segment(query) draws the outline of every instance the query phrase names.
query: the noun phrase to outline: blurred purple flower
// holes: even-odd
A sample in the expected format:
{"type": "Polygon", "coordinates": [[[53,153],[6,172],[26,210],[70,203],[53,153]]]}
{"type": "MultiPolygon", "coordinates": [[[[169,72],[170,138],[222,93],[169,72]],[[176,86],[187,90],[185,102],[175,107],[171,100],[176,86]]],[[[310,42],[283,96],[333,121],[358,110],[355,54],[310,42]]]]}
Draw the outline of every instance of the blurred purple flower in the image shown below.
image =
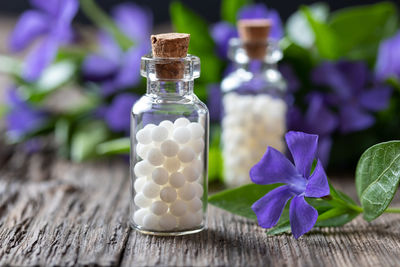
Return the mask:
{"type": "Polygon", "coordinates": [[[391,76],[395,76],[400,80],[400,30],[396,35],[390,38],[385,40],[380,44],[375,70],[377,79],[380,81],[383,81],[391,76]]]}
{"type": "Polygon", "coordinates": [[[332,106],[338,108],[340,121],[340,129],[342,133],[346,133],[363,130],[368,128],[374,124],[375,120],[373,116],[367,111],[379,111],[385,109],[389,102],[391,94],[391,88],[384,86],[371,84],[371,76],[365,63],[360,61],[355,62],[347,61],[340,61],[335,63],[331,62],[324,62],[315,69],[312,74],[312,81],[318,85],[328,86],[334,91],[327,96],[327,102],[332,106]],[[368,86],[373,87],[368,89],[368,86]]]}
{"type": "Polygon", "coordinates": [[[111,95],[119,90],[134,86],[140,81],[140,60],[142,55],[146,54],[149,50],[149,40],[152,27],[152,16],[149,11],[131,3],[128,3],[119,5],[112,10],[112,15],[117,25],[125,35],[131,39],[135,44],[127,51],[123,51],[116,41],[108,33],[102,32],[99,35],[99,52],[87,56],[83,63],[82,67],[84,78],[92,81],[101,82],[102,92],[105,96],[111,95]]]}
{"type": "Polygon", "coordinates": [[[44,35],[44,37],[37,46],[28,56],[25,63],[23,71],[23,76],[26,80],[31,81],[36,80],[44,69],[52,62],[56,55],[59,46],[64,43],[70,42],[73,38],[73,32],[71,27],[71,23],[79,8],[79,4],[77,0],[30,0],[32,6],[36,7],[39,10],[28,10],[22,14],[13,31],[10,37],[10,49],[14,52],[18,52],[23,50],[37,38],[44,35]]]}
{"type": "Polygon", "coordinates": [[[300,82],[297,77],[294,70],[293,69],[288,63],[284,63],[280,65],[279,66],[279,70],[282,74],[282,75],[285,79],[287,83],[288,94],[289,93],[293,93],[297,91],[300,87],[300,82]]]}
{"type": "MultiPolygon", "coordinates": [[[[237,15],[239,19],[246,19],[267,18],[272,21],[272,25],[270,35],[271,38],[276,39],[281,39],[283,36],[283,29],[281,20],[279,15],[277,11],[272,9],[268,10],[264,4],[255,4],[253,5],[246,6],[239,10],[237,15]]],[[[218,55],[222,58],[227,58],[229,40],[234,37],[238,37],[238,33],[235,26],[227,22],[222,21],[213,25],[210,30],[211,35],[215,42],[217,46],[218,55]]]]}
{"type": "Polygon", "coordinates": [[[46,122],[47,115],[45,111],[33,108],[30,104],[22,99],[18,94],[17,90],[13,89],[8,91],[7,103],[10,109],[6,116],[6,125],[9,136],[14,139],[18,139],[22,137],[26,134],[36,129],[41,126],[46,122]]]}
{"type": "Polygon", "coordinates": [[[133,105],[139,98],[137,95],[129,93],[122,93],[114,97],[110,105],[106,107],[101,108],[98,114],[99,116],[104,118],[106,122],[110,129],[114,132],[123,132],[129,135],[130,127],[130,112],[133,105]]]}
{"type": "Polygon", "coordinates": [[[319,158],[325,167],[328,165],[332,141],[331,136],[332,132],[338,127],[338,118],[333,112],[328,109],[321,94],[312,94],[309,98],[308,108],[305,115],[303,116],[300,110],[294,106],[289,109],[288,116],[288,129],[298,131],[319,135],[319,144],[317,152],[317,158],[319,158]]]}
{"type": "Polygon", "coordinates": [[[319,198],[329,195],[330,191],[327,177],[321,162],[318,160],[317,165],[311,175],[311,170],[313,162],[316,157],[316,153],[318,144],[318,136],[307,134],[300,132],[288,132],[285,137],[289,149],[293,157],[295,165],[286,158],[278,151],[272,147],[268,147],[266,152],[262,158],[250,171],[250,175],[251,179],[254,183],[263,185],[281,183],[286,184],[271,191],[252,205],[252,208],[256,215],[259,225],[264,228],[271,228],[277,224],[287,202],[291,199],[289,213],[290,223],[293,235],[296,239],[311,230],[318,218],[318,212],[310,205],[306,202],[305,197],[319,198]]]}
{"type": "Polygon", "coordinates": [[[211,121],[216,122],[220,122],[222,117],[222,93],[219,85],[217,84],[212,84],[208,86],[208,97],[207,104],[209,111],[211,121]]]}

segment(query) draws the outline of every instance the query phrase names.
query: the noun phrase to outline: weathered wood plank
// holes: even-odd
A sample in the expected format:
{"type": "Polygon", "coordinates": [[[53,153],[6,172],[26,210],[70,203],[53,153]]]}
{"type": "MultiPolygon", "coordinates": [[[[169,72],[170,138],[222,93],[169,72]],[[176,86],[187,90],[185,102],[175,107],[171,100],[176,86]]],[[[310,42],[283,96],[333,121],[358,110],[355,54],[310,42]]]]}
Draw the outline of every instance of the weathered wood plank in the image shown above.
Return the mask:
{"type": "MultiPolygon", "coordinates": [[[[317,229],[310,234],[296,241],[291,235],[286,234],[274,237],[266,236],[265,231],[249,220],[233,215],[214,207],[209,208],[208,230],[191,236],[173,237],[159,237],[143,235],[130,229],[128,223],[129,190],[128,167],[124,160],[107,160],[84,164],[74,164],[54,158],[51,154],[41,154],[27,155],[21,152],[16,152],[7,157],[0,171],[0,265],[30,266],[35,265],[97,265],[150,266],[154,265],[187,266],[221,265],[228,266],[350,266],[394,266],[400,264],[400,215],[386,215],[371,223],[364,222],[361,218],[341,228],[317,229]]],[[[352,180],[335,180],[334,183],[351,195],[356,195],[352,180]]],[[[394,203],[400,206],[400,202],[397,197],[394,203]]]]}

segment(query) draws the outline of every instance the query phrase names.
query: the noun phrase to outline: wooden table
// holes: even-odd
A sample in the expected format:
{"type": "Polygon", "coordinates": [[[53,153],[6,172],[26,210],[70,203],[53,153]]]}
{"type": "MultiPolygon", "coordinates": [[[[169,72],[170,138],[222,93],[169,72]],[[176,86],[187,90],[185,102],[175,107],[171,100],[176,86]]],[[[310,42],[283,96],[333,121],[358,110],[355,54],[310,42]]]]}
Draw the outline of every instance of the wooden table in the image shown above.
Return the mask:
{"type": "MultiPolygon", "coordinates": [[[[208,229],[198,234],[178,237],[160,237],[143,235],[128,227],[129,183],[127,163],[123,160],[110,160],[81,164],[74,164],[57,158],[50,153],[28,155],[18,150],[1,145],[0,154],[0,265],[28,266],[37,265],[114,265],[149,266],[153,265],[170,266],[203,266],[207,265],[242,266],[387,266],[400,265],[400,215],[386,215],[370,224],[364,222],[361,218],[341,228],[318,229],[296,241],[292,236],[287,234],[271,237],[266,235],[264,230],[251,221],[210,206],[208,213],[208,229]]],[[[335,180],[335,184],[351,194],[355,194],[352,180],[335,180]]]]}

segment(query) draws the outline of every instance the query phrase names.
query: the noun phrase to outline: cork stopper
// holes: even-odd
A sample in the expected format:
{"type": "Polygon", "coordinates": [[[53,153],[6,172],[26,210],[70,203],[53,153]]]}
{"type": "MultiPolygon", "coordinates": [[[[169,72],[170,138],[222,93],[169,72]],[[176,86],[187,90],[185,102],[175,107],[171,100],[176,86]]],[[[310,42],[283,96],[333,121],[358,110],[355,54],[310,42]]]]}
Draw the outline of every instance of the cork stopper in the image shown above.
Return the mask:
{"type": "Polygon", "coordinates": [[[240,38],[241,39],[246,50],[248,56],[252,59],[261,59],[261,60],[265,57],[267,50],[267,41],[271,26],[271,21],[268,19],[242,19],[244,20],[239,20],[237,25],[240,38]]]}
{"type": "Polygon", "coordinates": [[[183,78],[184,74],[184,63],[176,59],[186,58],[190,39],[190,34],[180,33],[166,33],[164,34],[152,35],[151,38],[153,57],[155,58],[170,59],[172,60],[166,60],[156,64],[156,72],[157,78],[164,79],[179,79],[183,78]]]}

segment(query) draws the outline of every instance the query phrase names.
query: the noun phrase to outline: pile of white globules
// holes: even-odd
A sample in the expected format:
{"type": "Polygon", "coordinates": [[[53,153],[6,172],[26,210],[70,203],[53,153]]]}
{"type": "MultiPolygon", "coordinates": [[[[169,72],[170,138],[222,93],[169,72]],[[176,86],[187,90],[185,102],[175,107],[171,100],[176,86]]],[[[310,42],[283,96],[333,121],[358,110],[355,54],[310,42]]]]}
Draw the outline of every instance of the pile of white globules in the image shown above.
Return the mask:
{"type": "Polygon", "coordinates": [[[134,185],[135,194],[134,201],[136,208],[133,219],[136,225],[148,230],[165,231],[190,229],[203,224],[203,209],[204,161],[203,154],[205,146],[204,139],[205,129],[199,122],[191,122],[185,118],[180,118],[172,122],[166,119],[157,125],[148,124],[136,133],[137,143],[136,150],[139,160],[134,167],[135,180],[134,185]]]}
{"type": "Polygon", "coordinates": [[[286,130],[286,115],[287,105],[282,99],[276,98],[266,94],[250,95],[240,95],[236,93],[228,93],[223,97],[224,113],[224,117],[222,123],[222,135],[224,166],[224,181],[229,186],[239,186],[250,182],[249,171],[262,157],[268,146],[270,146],[282,152],[286,149],[283,138],[286,130]]]}

